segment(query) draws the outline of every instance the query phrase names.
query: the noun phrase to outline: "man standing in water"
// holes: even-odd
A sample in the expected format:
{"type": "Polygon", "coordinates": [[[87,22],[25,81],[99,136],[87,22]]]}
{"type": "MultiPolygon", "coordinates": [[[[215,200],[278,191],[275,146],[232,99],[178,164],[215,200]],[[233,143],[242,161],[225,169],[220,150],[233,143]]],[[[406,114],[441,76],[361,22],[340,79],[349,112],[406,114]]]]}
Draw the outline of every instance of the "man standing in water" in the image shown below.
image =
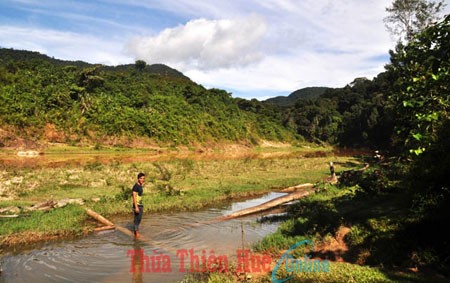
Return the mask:
{"type": "Polygon", "coordinates": [[[142,219],[143,211],[142,194],[143,196],[143,185],[145,181],[145,174],[140,172],[137,176],[137,181],[132,190],[133,207],[134,215],[134,234],[136,238],[140,238],[139,227],[140,223],[142,219]]]}

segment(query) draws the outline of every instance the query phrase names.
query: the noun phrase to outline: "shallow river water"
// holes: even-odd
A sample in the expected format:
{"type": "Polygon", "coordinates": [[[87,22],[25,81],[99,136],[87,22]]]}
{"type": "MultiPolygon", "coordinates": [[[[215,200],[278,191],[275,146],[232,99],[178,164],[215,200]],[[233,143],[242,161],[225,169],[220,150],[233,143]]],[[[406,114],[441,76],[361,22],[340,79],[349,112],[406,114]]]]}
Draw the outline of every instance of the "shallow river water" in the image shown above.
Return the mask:
{"type": "MultiPolygon", "coordinates": [[[[236,262],[238,249],[250,249],[251,245],[276,230],[278,223],[258,223],[258,215],[219,222],[211,220],[238,210],[259,204],[285,194],[279,193],[270,193],[260,198],[212,207],[201,211],[149,214],[145,214],[141,225],[142,241],[137,241],[118,231],[106,231],[94,234],[78,239],[52,242],[33,249],[23,250],[14,254],[3,255],[1,262],[0,282],[165,282],[180,282],[190,268],[202,272],[201,263],[212,256],[221,259],[220,263],[223,268],[227,260],[229,264],[236,262]],[[200,265],[197,270],[197,259],[200,265]]],[[[112,221],[121,226],[131,229],[132,221],[131,217],[112,218],[112,221]]]]}

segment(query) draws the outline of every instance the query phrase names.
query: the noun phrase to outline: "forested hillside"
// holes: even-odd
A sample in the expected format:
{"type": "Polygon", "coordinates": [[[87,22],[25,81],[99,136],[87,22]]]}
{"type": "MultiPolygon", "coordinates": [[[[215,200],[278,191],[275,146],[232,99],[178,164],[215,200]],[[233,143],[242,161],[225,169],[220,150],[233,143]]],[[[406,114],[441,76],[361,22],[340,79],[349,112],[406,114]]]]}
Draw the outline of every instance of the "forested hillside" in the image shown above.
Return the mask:
{"type": "MultiPolygon", "coordinates": [[[[268,115],[246,111],[239,108],[239,99],[232,98],[231,94],[219,89],[207,89],[195,83],[181,73],[164,65],[148,65],[143,61],[138,60],[135,64],[112,67],[100,65],[94,65],[79,61],[65,61],[51,58],[36,52],[0,49],[0,123],[2,130],[0,136],[0,145],[5,146],[12,144],[15,136],[35,140],[76,144],[82,140],[98,144],[145,138],[157,143],[162,142],[168,144],[185,144],[228,141],[235,142],[242,141],[256,143],[262,139],[281,141],[292,141],[296,138],[294,133],[280,124],[276,114],[268,115]]],[[[260,105],[270,113],[273,107],[260,105]]]]}
{"type": "Polygon", "coordinates": [[[300,99],[314,99],[319,97],[328,90],[331,88],[325,87],[307,87],[295,91],[290,94],[286,97],[287,96],[279,96],[265,100],[265,102],[266,102],[280,106],[285,106],[287,107],[295,105],[296,101],[300,99]]]}
{"type": "MultiPolygon", "coordinates": [[[[353,147],[377,147],[386,148],[391,145],[391,137],[393,126],[393,121],[391,111],[392,107],[388,100],[393,83],[392,74],[385,71],[372,80],[364,78],[358,78],[343,88],[323,88],[323,93],[319,96],[312,98],[298,98],[292,106],[284,108],[282,122],[287,127],[295,128],[298,134],[310,141],[317,142],[323,142],[353,147]]],[[[273,103],[273,101],[268,101],[264,103],[273,103]]]]}
{"type": "Polygon", "coordinates": [[[262,102],[266,104],[270,104],[277,108],[283,113],[280,118],[282,124],[286,127],[295,129],[297,133],[309,141],[319,143],[326,143],[348,147],[382,148],[387,149],[393,144],[391,139],[393,128],[392,103],[387,99],[391,93],[394,82],[394,73],[385,71],[371,80],[364,78],[355,78],[353,82],[341,88],[312,87],[300,89],[285,97],[276,97],[262,102]]]}

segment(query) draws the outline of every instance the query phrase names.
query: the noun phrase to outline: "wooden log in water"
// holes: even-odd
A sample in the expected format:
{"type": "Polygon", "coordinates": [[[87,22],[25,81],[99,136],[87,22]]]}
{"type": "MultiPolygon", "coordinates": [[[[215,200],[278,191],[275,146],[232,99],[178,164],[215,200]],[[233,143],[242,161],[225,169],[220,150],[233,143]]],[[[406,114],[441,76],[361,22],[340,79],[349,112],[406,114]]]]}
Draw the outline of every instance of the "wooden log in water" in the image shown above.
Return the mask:
{"type": "Polygon", "coordinates": [[[106,226],[115,226],[114,223],[113,223],[105,218],[99,214],[95,212],[90,209],[86,209],[87,214],[92,217],[106,226]]]}
{"type": "Polygon", "coordinates": [[[90,209],[86,209],[87,214],[89,215],[98,221],[105,225],[105,227],[111,227],[111,229],[114,229],[118,231],[131,237],[134,237],[134,233],[128,229],[125,228],[120,226],[117,226],[113,223],[99,214],[95,212],[90,209]]]}
{"type": "Polygon", "coordinates": [[[97,232],[109,230],[112,230],[116,228],[115,226],[104,226],[96,228],[95,227],[94,231],[97,232]]]}
{"type": "Polygon", "coordinates": [[[125,228],[120,226],[115,226],[115,229],[131,237],[134,237],[134,233],[128,229],[125,228]]]}
{"type": "Polygon", "coordinates": [[[225,216],[218,218],[221,220],[226,220],[235,218],[255,213],[267,210],[269,209],[294,200],[302,198],[316,191],[313,189],[309,189],[291,193],[285,196],[279,197],[259,205],[245,209],[243,209],[225,216]]]}

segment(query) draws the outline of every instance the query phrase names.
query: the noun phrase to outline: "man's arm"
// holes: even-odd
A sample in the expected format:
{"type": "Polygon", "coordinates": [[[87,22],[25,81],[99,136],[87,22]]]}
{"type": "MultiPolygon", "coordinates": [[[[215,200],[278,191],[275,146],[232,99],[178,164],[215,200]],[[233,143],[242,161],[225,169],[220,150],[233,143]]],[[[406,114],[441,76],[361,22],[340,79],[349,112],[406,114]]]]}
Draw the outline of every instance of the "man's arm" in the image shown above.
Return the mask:
{"type": "Polygon", "coordinates": [[[137,194],[139,194],[135,191],[133,191],[132,194],[134,208],[136,213],[139,213],[139,209],[137,201],[137,194]]]}

